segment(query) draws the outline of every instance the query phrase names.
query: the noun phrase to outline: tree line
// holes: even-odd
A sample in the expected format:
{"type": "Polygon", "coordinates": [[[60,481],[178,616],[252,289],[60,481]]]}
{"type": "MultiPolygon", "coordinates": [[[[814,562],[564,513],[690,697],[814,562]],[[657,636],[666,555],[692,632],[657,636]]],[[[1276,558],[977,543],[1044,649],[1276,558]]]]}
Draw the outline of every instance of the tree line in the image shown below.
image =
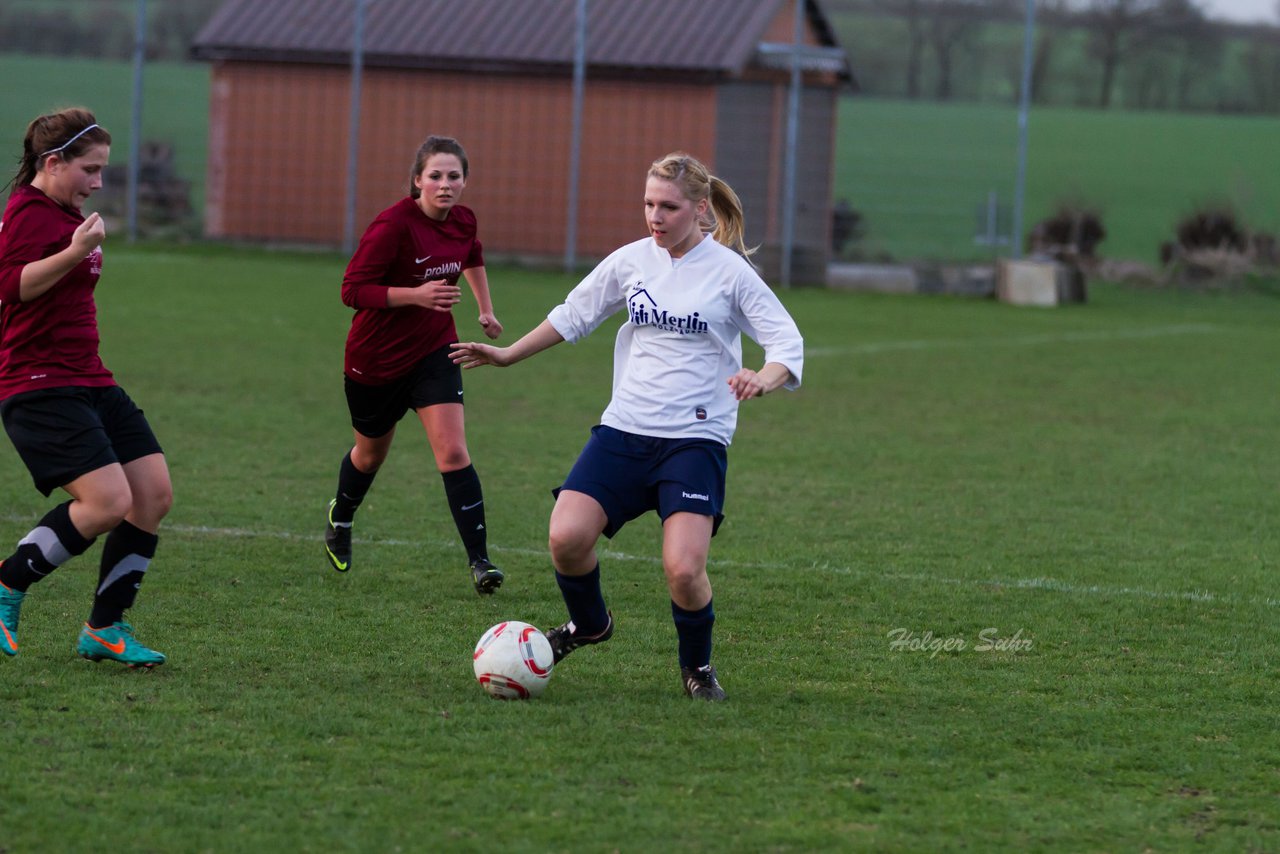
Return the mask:
{"type": "MultiPolygon", "coordinates": [[[[1036,0],[1037,27],[1031,69],[1031,99],[1038,105],[1112,107],[1280,114],[1280,26],[1240,26],[1209,19],[1197,0],[1036,0]]],[[[862,94],[876,97],[980,101],[1015,101],[1021,88],[1024,0],[821,0],[849,57],[862,94]]],[[[0,0],[0,51],[120,59],[132,57],[137,0],[0,0]]],[[[195,35],[216,9],[221,0],[147,0],[147,56],[154,60],[186,60],[195,35]]]]}
{"type": "MultiPolygon", "coordinates": [[[[1031,101],[1045,105],[1263,113],[1280,113],[1280,27],[1268,25],[1247,26],[1212,20],[1195,0],[1037,0],[1035,37],[1030,78],[1031,101]]],[[[849,57],[863,95],[915,99],[996,101],[1017,99],[1021,85],[1025,4],[1019,0],[825,0],[824,6],[849,57]]]]}
{"type": "MultiPolygon", "coordinates": [[[[134,52],[137,0],[0,0],[0,52],[130,60],[134,52]]],[[[179,61],[186,59],[194,36],[217,8],[221,0],[148,0],[146,7],[147,59],[179,61]]]]}

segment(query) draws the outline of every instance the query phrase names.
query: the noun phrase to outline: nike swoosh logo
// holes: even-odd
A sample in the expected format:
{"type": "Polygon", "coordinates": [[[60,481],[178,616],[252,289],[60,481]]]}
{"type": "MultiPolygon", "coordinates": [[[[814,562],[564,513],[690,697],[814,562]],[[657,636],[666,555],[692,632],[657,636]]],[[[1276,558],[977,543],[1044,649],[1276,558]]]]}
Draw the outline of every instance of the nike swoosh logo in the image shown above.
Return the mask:
{"type": "Polygon", "coordinates": [[[331,550],[330,551],[326,545],[326,551],[335,567],[340,571],[346,571],[348,568],[348,563],[338,560],[331,550]]]}
{"type": "Polygon", "coordinates": [[[126,645],[123,639],[110,643],[106,641],[91,629],[87,629],[86,633],[95,640],[101,644],[107,649],[117,655],[122,654],[125,650],[126,645]]]}
{"type": "Polygon", "coordinates": [[[458,390],[457,393],[459,396],[463,395],[463,390],[458,390]]]}
{"type": "Polygon", "coordinates": [[[415,264],[419,264],[424,263],[432,257],[431,255],[420,258],[415,258],[415,264]]]}
{"type": "Polygon", "coordinates": [[[473,509],[482,505],[484,501],[479,501],[474,504],[470,505],[464,505],[459,509],[466,511],[473,509]]]}

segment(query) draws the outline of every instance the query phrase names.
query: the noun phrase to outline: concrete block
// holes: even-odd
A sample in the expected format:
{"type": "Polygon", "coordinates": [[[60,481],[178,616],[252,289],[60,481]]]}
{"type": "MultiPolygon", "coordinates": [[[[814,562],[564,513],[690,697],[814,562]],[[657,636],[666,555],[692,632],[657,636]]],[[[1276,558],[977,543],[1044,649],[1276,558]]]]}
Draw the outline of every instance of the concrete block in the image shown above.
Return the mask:
{"type": "Polygon", "coordinates": [[[1068,300],[1070,285],[1067,269],[1056,261],[1016,261],[1002,258],[996,269],[996,295],[1001,301],[1017,306],[1033,306],[1052,307],[1068,300]]]}
{"type": "Polygon", "coordinates": [[[835,263],[829,266],[827,272],[827,283],[829,288],[838,289],[885,293],[906,294],[917,293],[919,284],[917,273],[912,267],[903,265],[891,265],[835,263]]]}

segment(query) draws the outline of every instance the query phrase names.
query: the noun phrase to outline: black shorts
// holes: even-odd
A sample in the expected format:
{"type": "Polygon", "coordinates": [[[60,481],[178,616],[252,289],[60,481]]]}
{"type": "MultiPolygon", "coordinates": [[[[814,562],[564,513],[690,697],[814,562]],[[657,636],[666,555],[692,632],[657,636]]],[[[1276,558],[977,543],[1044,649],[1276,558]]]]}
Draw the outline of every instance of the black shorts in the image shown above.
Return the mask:
{"type": "Polygon", "coordinates": [[[163,452],[143,413],[119,386],[102,387],[62,387],[19,393],[0,402],[0,414],[6,431],[33,479],[36,488],[46,495],[88,473],[115,463],[124,464],[149,455],[163,452]]]}
{"type": "Polygon", "coordinates": [[[633,434],[598,424],[562,486],[552,491],[556,496],[564,489],[588,494],[601,505],[608,518],[603,534],[611,538],[629,521],[653,509],[663,521],[674,512],[689,512],[712,517],[714,536],[724,518],[723,510],[727,472],[727,447],[721,443],[708,439],[666,439],[633,434]]]}
{"type": "Polygon", "coordinates": [[[445,403],[464,404],[461,370],[450,358],[450,345],[445,345],[423,358],[408,373],[384,385],[369,385],[355,381],[344,374],[344,385],[353,428],[362,435],[372,438],[378,438],[390,432],[408,411],[445,403]]]}

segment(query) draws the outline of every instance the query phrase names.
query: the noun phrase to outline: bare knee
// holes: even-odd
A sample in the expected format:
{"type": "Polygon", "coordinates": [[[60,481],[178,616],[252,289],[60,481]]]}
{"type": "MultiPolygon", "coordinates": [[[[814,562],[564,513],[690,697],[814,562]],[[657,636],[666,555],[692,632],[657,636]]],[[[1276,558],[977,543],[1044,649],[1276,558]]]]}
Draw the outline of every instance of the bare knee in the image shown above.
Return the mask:
{"type": "Polygon", "coordinates": [[[372,474],[380,468],[387,458],[390,448],[389,444],[385,447],[379,446],[368,448],[354,447],[350,453],[352,463],[358,470],[366,474],[372,474]]]}
{"type": "Polygon", "coordinates": [[[131,510],[129,514],[141,528],[152,531],[156,529],[161,521],[170,511],[173,501],[173,493],[171,484],[167,480],[161,483],[147,484],[134,490],[131,510]]]}
{"type": "Polygon", "coordinates": [[[126,486],[118,491],[94,493],[82,496],[76,502],[79,506],[73,505],[73,523],[87,536],[92,537],[115,528],[126,518],[132,508],[132,493],[126,486]]]}
{"type": "Polygon", "coordinates": [[[472,464],[465,444],[450,444],[439,448],[433,447],[433,452],[438,470],[443,473],[458,471],[466,468],[472,464]]]}
{"type": "Polygon", "coordinates": [[[554,565],[558,570],[567,574],[578,574],[590,571],[594,565],[594,551],[595,539],[584,534],[581,529],[572,526],[558,525],[553,522],[550,529],[548,545],[554,565]]]}
{"type": "Polygon", "coordinates": [[[700,575],[687,565],[666,565],[664,569],[667,582],[669,587],[674,590],[684,590],[690,588],[700,575]]]}
{"type": "Polygon", "coordinates": [[[676,602],[687,602],[709,598],[710,585],[705,566],[702,562],[691,559],[666,559],[664,563],[664,571],[669,591],[676,602]]]}

